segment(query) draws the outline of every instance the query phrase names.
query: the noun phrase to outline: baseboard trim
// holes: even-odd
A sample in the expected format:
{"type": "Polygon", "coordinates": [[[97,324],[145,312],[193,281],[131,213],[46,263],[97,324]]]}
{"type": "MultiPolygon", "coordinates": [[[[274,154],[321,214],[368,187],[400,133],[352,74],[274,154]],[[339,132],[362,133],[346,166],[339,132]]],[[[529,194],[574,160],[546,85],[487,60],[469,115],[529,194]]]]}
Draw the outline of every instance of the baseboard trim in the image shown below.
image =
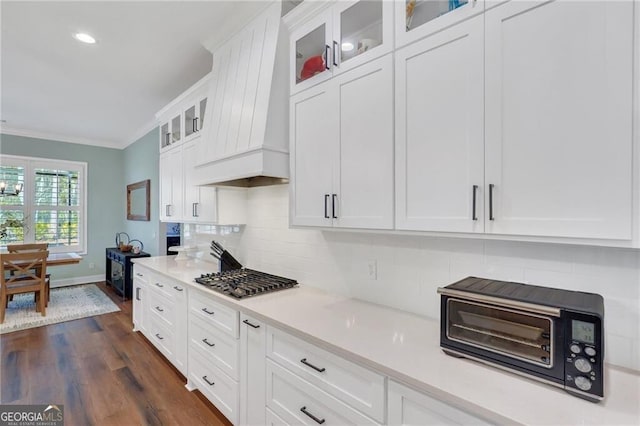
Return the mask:
{"type": "Polygon", "coordinates": [[[59,279],[52,279],[50,285],[51,288],[53,288],[69,286],[88,283],[100,282],[105,280],[104,274],[100,274],[102,275],[98,275],[75,277],[71,278],[59,279]]]}

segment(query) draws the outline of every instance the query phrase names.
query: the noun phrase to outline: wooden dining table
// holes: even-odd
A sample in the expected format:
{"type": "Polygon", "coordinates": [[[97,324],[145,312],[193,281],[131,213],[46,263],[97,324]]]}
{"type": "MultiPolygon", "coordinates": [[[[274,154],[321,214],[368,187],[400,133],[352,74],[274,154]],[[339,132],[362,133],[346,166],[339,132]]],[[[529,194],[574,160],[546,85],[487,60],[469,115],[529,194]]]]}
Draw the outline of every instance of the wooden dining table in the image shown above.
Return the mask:
{"type": "MultiPolygon", "coordinates": [[[[78,264],[82,259],[82,257],[76,253],[49,253],[47,260],[47,267],[57,266],[61,266],[74,264],[78,264]]],[[[22,264],[18,263],[18,265],[23,266],[29,265],[28,261],[22,264]]],[[[9,253],[5,250],[1,250],[0,253],[1,254],[9,253]]],[[[7,268],[7,270],[11,270],[13,268],[7,268]]]]}

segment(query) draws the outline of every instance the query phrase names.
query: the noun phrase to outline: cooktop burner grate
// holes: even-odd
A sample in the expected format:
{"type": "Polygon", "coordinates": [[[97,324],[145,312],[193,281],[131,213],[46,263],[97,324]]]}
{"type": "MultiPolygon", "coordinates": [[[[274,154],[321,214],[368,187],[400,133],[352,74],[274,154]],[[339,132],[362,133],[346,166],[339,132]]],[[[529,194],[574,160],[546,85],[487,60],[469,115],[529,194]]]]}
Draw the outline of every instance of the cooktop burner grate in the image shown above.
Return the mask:
{"type": "Polygon", "coordinates": [[[294,287],[298,285],[298,281],[270,274],[249,269],[243,268],[216,273],[203,274],[199,277],[195,278],[196,282],[216,291],[238,299],[276,291],[294,287]]]}

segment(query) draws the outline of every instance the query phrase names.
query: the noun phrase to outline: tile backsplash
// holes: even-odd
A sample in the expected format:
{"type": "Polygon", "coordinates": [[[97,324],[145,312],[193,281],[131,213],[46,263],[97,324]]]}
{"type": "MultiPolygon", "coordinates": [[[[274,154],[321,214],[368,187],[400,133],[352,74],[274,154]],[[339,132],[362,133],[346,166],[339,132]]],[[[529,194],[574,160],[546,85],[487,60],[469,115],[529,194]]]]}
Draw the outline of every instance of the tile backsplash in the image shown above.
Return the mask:
{"type": "Polygon", "coordinates": [[[290,229],[288,225],[288,185],[248,188],[248,223],[237,232],[212,227],[187,225],[185,229],[185,244],[207,246],[212,238],[218,240],[245,266],[296,279],[302,284],[404,310],[435,319],[439,318],[439,297],[436,292],[437,288],[471,275],[597,293],[604,297],[607,362],[640,371],[640,251],[625,249],[470,239],[448,238],[341,231],[323,231],[311,229],[290,229]]]}

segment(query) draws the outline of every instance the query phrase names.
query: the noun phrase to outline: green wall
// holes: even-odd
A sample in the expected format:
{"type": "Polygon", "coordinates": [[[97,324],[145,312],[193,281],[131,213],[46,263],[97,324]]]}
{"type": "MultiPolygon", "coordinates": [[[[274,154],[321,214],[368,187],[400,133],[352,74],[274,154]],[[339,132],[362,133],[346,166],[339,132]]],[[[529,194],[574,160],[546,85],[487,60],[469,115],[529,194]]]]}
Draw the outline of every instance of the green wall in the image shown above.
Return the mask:
{"type": "Polygon", "coordinates": [[[53,280],[59,280],[96,275],[105,275],[105,248],[114,246],[116,232],[126,232],[133,238],[141,240],[144,245],[144,250],[152,255],[158,255],[159,218],[158,214],[159,180],[158,166],[159,162],[157,128],[151,131],[123,150],[11,135],[0,134],[0,154],[47,158],[74,161],[83,161],[88,163],[88,204],[87,208],[88,222],[87,228],[88,236],[87,253],[78,265],[56,267],[51,271],[53,280]],[[151,181],[151,221],[130,221],[126,219],[126,185],[148,179],[151,181]]]}
{"type": "MultiPolygon", "coordinates": [[[[154,256],[158,255],[159,231],[159,165],[158,142],[158,129],[155,128],[125,149],[123,159],[125,186],[137,182],[150,179],[150,221],[134,221],[124,220],[123,229],[132,239],[138,239],[144,243],[144,251],[154,256]]],[[[126,204],[123,211],[126,219],[126,204]]]]}

